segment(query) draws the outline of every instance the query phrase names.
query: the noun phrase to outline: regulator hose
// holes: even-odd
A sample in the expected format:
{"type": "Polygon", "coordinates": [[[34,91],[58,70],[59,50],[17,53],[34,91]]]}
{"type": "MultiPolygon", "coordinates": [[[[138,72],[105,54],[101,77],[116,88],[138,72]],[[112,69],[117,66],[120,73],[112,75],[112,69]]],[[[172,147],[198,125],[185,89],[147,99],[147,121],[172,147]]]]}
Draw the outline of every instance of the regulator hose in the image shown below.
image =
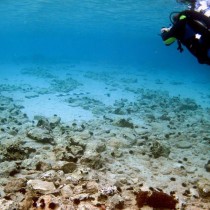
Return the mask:
{"type": "Polygon", "coordinates": [[[169,16],[169,18],[171,23],[174,24],[173,16],[177,15],[181,12],[175,11],[173,12],[171,12],[169,16]]]}

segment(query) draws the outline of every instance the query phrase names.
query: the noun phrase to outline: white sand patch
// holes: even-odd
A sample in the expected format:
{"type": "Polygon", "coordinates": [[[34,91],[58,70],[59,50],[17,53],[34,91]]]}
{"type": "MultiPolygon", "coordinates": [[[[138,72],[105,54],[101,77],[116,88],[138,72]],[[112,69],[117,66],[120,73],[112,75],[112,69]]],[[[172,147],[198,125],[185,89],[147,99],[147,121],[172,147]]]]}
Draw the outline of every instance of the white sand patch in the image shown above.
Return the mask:
{"type": "Polygon", "coordinates": [[[104,66],[89,64],[80,64],[78,65],[50,65],[42,66],[28,65],[8,66],[4,65],[0,67],[0,84],[5,84],[18,86],[24,88],[31,88],[31,90],[23,91],[25,90],[17,91],[3,92],[6,96],[10,96],[19,101],[24,107],[24,111],[32,120],[34,115],[43,115],[47,117],[53,116],[55,114],[60,116],[65,123],[74,120],[89,120],[93,118],[92,110],[86,110],[80,106],[76,107],[69,106],[69,105],[65,100],[66,98],[79,96],[81,101],[83,96],[100,101],[106,106],[111,106],[118,100],[125,99],[131,102],[134,102],[139,89],[151,89],[159,91],[168,91],[170,96],[176,96],[187,97],[193,99],[199,104],[204,107],[210,107],[210,71],[208,76],[208,72],[204,71],[204,75],[200,73],[195,74],[195,72],[189,73],[189,71],[184,72],[179,69],[179,71],[163,69],[163,70],[157,68],[145,66],[140,69],[136,69],[132,67],[118,66],[104,66]],[[68,93],[57,92],[50,94],[36,94],[37,90],[40,88],[49,88],[51,83],[55,79],[65,80],[70,77],[82,85],[73,90],[68,93]],[[41,75],[23,74],[23,68],[29,68],[34,69],[34,73],[37,73],[41,68],[55,78],[49,78],[41,75]],[[27,98],[28,94],[35,94],[35,98],[27,98]],[[62,97],[58,96],[62,93],[62,97]]]}

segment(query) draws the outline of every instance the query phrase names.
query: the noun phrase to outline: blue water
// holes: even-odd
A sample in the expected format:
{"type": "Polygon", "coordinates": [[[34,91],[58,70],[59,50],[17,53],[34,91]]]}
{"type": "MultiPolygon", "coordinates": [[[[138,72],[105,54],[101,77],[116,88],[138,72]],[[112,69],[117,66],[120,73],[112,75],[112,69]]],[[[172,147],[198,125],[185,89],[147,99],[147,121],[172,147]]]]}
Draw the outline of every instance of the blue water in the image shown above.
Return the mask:
{"type": "MultiPolygon", "coordinates": [[[[23,65],[27,63],[34,65],[51,64],[71,64],[92,63],[104,65],[111,64],[125,66],[131,66],[138,71],[145,71],[152,76],[156,76],[156,72],[164,78],[164,74],[175,74],[177,77],[187,81],[193,81],[197,79],[200,83],[210,84],[210,73],[209,66],[198,64],[197,60],[185,49],[183,53],[178,53],[176,43],[169,47],[163,45],[160,35],[160,28],[170,24],[169,15],[171,12],[186,9],[186,6],[178,4],[175,0],[171,1],[162,0],[158,1],[120,0],[84,0],[80,1],[72,0],[56,0],[52,1],[46,0],[40,0],[34,1],[24,0],[20,2],[13,0],[8,1],[2,0],[0,3],[0,26],[1,30],[0,35],[0,64],[6,64],[23,65]]],[[[1,74],[5,73],[4,67],[1,67],[1,74]]]]}
{"type": "Polygon", "coordinates": [[[35,1],[6,1],[2,0],[0,3],[0,16],[1,20],[0,25],[1,30],[0,37],[0,54],[1,62],[70,62],[78,62],[88,61],[110,63],[125,63],[141,65],[147,63],[153,63],[157,66],[162,63],[171,62],[178,56],[178,60],[186,58],[187,66],[194,61],[186,52],[181,58],[177,51],[173,49],[166,49],[162,43],[159,34],[160,28],[169,24],[169,15],[171,11],[176,11],[182,9],[183,5],[179,5],[174,1],[156,1],[152,0],[147,2],[134,0],[113,0],[109,1],[89,0],[77,1],[73,0],[35,1]]]}

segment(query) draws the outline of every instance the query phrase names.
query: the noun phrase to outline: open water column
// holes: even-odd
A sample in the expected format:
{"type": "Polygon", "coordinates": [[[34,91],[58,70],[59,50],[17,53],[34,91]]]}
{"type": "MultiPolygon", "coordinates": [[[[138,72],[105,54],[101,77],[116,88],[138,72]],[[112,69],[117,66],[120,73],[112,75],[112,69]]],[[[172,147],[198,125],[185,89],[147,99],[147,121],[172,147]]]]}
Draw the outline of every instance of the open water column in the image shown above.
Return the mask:
{"type": "Polygon", "coordinates": [[[0,5],[0,165],[0,210],[38,210],[42,209],[107,210],[169,209],[206,210],[210,208],[210,90],[210,70],[208,66],[198,64],[195,58],[185,49],[183,53],[178,53],[176,43],[169,47],[163,45],[160,35],[160,28],[170,26],[170,13],[184,10],[188,7],[174,0],[170,1],[108,0],[101,1],[97,0],[35,0],[9,1],[1,0],[0,5]]]}

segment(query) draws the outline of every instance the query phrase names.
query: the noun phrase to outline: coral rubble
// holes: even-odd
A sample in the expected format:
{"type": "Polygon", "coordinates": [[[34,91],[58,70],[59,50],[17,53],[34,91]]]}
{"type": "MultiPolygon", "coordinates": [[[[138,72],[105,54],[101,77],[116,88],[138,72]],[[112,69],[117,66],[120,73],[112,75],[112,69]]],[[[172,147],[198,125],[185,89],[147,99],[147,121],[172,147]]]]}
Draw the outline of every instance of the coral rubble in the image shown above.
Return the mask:
{"type": "MultiPolygon", "coordinates": [[[[85,109],[92,110],[98,118],[88,121],[63,123],[60,117],[56,114],[50,117],[36,115],[32,121],[23,112],[21,106],[16,104],[12,99],[0,95],[0,168],[0,206],[2,210],[16,209],[20,210],[57,209],[88,209],[95,210],[130,209],[137,210],[145,206],[158,209],[191,209],[191,207],[204,210],[210,208],[209,197],[209,129],[210,122],[208,110],[203,109],[192,100],[178,97],[171,97],[165,92],[159,92],[150,90],[140,89],[137,92],[136,102],[130,102],[124,99],[115,102],[113,106],[107,106],[99,101],[83,97],[67,97],[66,102],[72,105],[77,102],[85,109]]],[[[65,81],[54,80],[52,84],[55,92],[61,87],[63,92],[75,87],[61,84],[70,82],[74,85],[80,85],[70,79],[65,81]]],[[[94,74],[85,75],[98,80],[98,76],[94,74]]],[[[23,70],[30,75],[31,71],[23,70]]]]}

